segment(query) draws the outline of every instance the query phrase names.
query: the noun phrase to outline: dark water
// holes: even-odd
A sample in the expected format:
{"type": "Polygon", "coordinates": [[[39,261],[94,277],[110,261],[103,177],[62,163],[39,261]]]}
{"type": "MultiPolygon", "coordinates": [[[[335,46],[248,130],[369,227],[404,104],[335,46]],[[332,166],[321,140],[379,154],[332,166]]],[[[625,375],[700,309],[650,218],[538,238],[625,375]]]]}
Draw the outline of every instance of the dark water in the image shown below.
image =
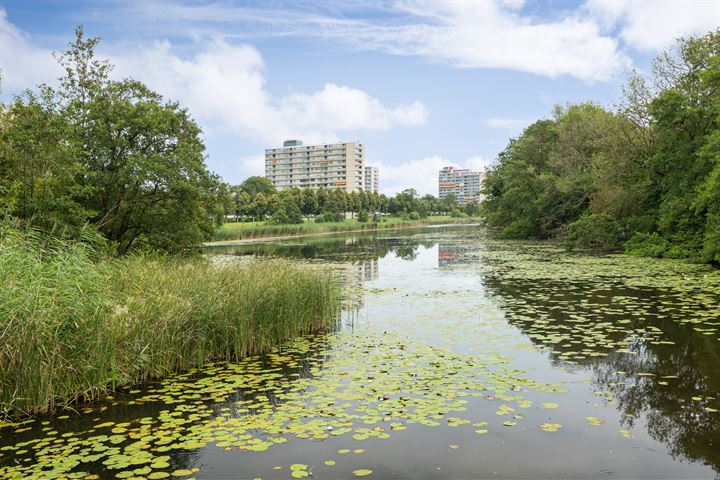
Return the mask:
{"type": "Polygon", "coordinates": [[[476,226],[408,232],[333,236],[211,248],[208,252],[243,260],[250,256],[282,256],[333,269],[344,279],[346,308],[335,332],[296,340],[266,356],[249,358],[238,364],[216,364],[120,395],[102,405],[24,424],[0,427],[0,478],[219,478],[349,478],[361,475],[379,478],[719,478],[720,451],[720,274],[707,267],[630,257],[569,254],[546,244],[491,241],[476,226]]]}

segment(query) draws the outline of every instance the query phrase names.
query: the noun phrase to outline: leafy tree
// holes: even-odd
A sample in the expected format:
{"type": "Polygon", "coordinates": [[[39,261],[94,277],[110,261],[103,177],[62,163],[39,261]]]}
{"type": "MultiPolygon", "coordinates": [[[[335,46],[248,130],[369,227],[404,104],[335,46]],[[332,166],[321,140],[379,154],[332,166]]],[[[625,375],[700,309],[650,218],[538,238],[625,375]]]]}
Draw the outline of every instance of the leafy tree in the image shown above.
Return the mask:
{"type": "Polygon", "coordinates": [[[168,102],[141,83],[130,79],[115,81],[109,79],[111,64],[95,57],[96,38],[85,38],[82,28],[77,28],[75,39],[64,53],[56,56],[65,73],[57,91],[42,87],[39,95],[28,94],[11,108],[9,128],[3,127],[3,154],[21,169],[12,168],[13,174],[4,172],[0,183],[13,201],[8,213],[24,218],[38,219],[43,224],[53,223],[74,226],[87,222],[99,230],[115,247],[120,254],[139,247],[175,252],[194,248],[212,233],[214,220],[222,216],[226,193],[218,178],[207,170],[199,128],[187,111],[174,102],[168,102]]]}
{"type": "Polygon", "coordinates": [[[268,197],[276,192],[275,187],[268,178],[261,176],[250,176],[239,185],[240,191],[245,192],[250,196],[251,200],[254,200],[257,194],[261,193],[268,197]]]}
{"type": "Polygon", "coordinates": [[[29,90],[22,98],[17,98],[7,111],[0,111],[0,179],[0,210],[3,214],[29,221],[36,226],[50,230],[68,228],[75,230],[84,225],[91,213],[82,201],[90,194],[90,187],[82,182],[87,172],[79,160],[75,146],[67,141],[72,129],[63,115],[52,91],[44,87],[38,96],[29,90]]]}

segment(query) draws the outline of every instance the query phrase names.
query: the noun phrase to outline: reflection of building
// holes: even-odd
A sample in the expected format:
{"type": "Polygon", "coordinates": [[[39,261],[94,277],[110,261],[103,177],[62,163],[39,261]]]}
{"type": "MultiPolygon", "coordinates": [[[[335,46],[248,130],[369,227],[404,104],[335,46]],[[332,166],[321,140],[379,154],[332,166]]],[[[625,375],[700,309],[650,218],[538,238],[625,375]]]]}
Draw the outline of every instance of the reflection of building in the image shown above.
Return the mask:
{"type": "Polygon", "coordinates": [[[366,166],[364,176],[364,191],[372,193],[378,193],[378,168],[376,167],[366,166]]]}
{"type": "Polygon", "coordinates": [[[480,195],[481,184],[484,177],[484,172],[475,172],[465,169],[457,169],[453,167],[444,167],[439,172],[439,198],[443,199],[453,194],[459,204],[478,203],[484,199],[484,196],[480,195]]]}
{"type": "Polygon", "coordinates": [[[359,308],[364,305],[365,291],[364,282],[377,280],[379,275],[379,270],[378,268],[379,262],[377,258],[368,258],[351,263],[342,265],[342,277],[341,281],[344,288],[345,308],[359,308]]]}
{"type": "Polygon", "coordinates": [[[476,247],[459,244],[444,244],[438,243],[438,266],[440,269],[451,268],[456,265],[471,263],[476,247]]]}
{"type": "Polygon", "coordinates": [[[365,281],[372,281],[377,280],[379,276],[378,265],[379,264],[378,259],[368,259],[361,262],[361,268],[363,275],[365,281]]]}
{"type": "Polygon", "coordinates": [[[364,146],[360,143],[354,142],[306,146],[299,140],[286,140],[282,148],[266,149],[265,154],[265,175],[274,184],[277,189],[283,189],[295,187],[308,188],[342,189],[348,192],[361,191],[365,188],[364,146]]]}

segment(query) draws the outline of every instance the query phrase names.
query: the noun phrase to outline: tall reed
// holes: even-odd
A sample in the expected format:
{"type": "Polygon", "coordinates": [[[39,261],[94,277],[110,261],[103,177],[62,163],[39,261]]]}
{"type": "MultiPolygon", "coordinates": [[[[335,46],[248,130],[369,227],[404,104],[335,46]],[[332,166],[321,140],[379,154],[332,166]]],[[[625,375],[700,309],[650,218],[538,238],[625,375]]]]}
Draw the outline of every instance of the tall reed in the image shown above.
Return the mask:
{"type": "Polygon", "coordinates": [[[235,359],[264,352],[290,338],[327,327],[335,319],[340,305],[339,288],[335,279],[327,272],[279,260],[257,261],[248,265],[215,266],[202,259],[179,259],[139,255],[97,262],[93,249],[81,243],[63,242],[48,243],[40,238],[18,233],[5,235],[0,241],[0,417],[46,412],[72,401],[98,399],[110,389],[164,376],[213,359],[235,359]]]}
{"type": "Polygon", "coordinates": [[[216,230],[213,236],[214,241],[246,239],[279,236],[303,235],[352,231],[369,231],[410,228],[440,224],[459,223],[467,223],[469,219],[461,219],[442,216],[438,216],[419,220],[408,220],[392,217],[381,223],[375,222],[362,223],[352,220],[322,223],[308,222],[300,224],[264,224],[250,223],[246,224],[240,223],[233,223],[227,224],[216,230]]]}

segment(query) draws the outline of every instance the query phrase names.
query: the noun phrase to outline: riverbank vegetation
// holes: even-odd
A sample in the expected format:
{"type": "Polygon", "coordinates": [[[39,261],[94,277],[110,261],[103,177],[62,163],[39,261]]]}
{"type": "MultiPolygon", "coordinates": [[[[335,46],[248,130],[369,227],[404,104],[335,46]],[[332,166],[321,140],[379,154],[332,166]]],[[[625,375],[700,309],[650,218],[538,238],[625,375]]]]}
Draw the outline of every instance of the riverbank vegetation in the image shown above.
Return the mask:
{"type": "Polygon", "coordinates": [[[562,238],[570,248],[594,247],[605,249],[625,249],[627,253],[660,257],[687,257],[710,262],[720,262],[720,30],[701,37],[681,40],[674,49],[656,58],[650,78],[634,73],[626,84],[623,101],[612,111],[591,103],[557,107],[552,118],[538,121],[531,125],[500,154],[498,163],[490,170],[484,183],[484,193],[488,196],[483,208],[488,224],[501,228],[501,236],[508,238],[562,238]]]}
{"type": "Polygon", "coordinates": [[[294,337],[328,327],[336,317],[340,302],[336,281],[328,273],[280,260],[260,261],[246,265],[230,264],[220,267],[198,257],[186,258],[139,254],[113,258],[101,258],[101,249],[93,248],[90,241],[62,241],[36,232],[5,228],[0,239],[0,363],[0,416],[47,412],[74,400],[94,400],[112,390],[188,369],[214,359],[233,360],[266,351],[294,337]]]}
{"type": "Polygon", "coordinates": [[[277,224],[261,222],[229,222],[216,230],[212,240],[221,241],[281,236],[309,235],[340,232],[363,231],[372,231],[392,229],[401,229],[443,224],[462,223],[473,220],[468,217],[454,217],[446,215],[437,215],[424,218],[411,220],[409,216],[403,217],[385,217],[380,219],[362,222],[358,219],[349,219],[337,222],[316,222],[308,221],[297,224],[277,224]]]}
{"type": "Polygon", "coordinates": [[[225,197],[224,208],[226,217],[237,222],[265,222],[266,224],[285,225],[301,224],[305,221],[312,219],[317,223],[340,222],[345,219],[346,213],[361,223],[372,221],[379,222],[383,216],[401,217],[405,220],[417,220],[440,215],[460,218],[479,215],[479,205],[474,203],[460,205],[453,194],[441,199],[429,194],[420,197],[414,189],[410,188],[390,197],[376,192],[348,192],[344,190],[306,189],[295,188],[277,191],[268,178],[254,176],[247,179],[239,185],[230,187],[225,197]]]}

